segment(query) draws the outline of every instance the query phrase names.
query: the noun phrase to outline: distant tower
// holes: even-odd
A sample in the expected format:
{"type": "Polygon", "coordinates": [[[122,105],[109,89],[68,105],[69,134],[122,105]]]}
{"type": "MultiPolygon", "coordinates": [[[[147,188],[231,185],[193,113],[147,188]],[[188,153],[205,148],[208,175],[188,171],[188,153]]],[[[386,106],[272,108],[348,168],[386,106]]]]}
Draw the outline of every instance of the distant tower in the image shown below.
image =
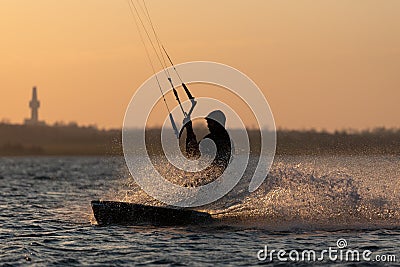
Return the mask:
{"type": "Polygon", "coordinates": [[[35,124],[38,123],[38,112],[40,105],[40,103],[37,98],[37,88],[35,87],[33,87],[32,94],[32,99],[29,104],[29,106],[31,109],[31,122],[35,124]]]}
{"type": "Polygon", "coordinates": [[[38,111],[40,106],[40,101],[38,101],[37,94],[37,88],[35,87],[33,87],[32,92],[32,98],[30,102],[29,101],[29,106],[31,109],[31,118],[29,119],[25,119],[25,124],[28,125],[42,125],[46,124],[42,121],[39,121],[38,115],[38,111]]]}

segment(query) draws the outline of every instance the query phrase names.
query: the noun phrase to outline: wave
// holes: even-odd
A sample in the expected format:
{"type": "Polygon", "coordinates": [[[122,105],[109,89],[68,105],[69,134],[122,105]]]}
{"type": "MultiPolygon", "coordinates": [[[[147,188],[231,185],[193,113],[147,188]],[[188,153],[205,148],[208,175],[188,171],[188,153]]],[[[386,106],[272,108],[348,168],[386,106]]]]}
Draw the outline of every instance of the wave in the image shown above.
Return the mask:
{"type": "MultiPolygon", "coordinates": [[[[368,161],[377,161],[368,157],[352,159],[354,168],[348,168],[347,164],[348,158],[337,159],[340,164],[334,167],[329,167],[325,159],[314,165],[298,163],[293,163],[284,159],[274,163],[266,180],[256,191],[251,194],[247,192],[248,182],[252,175],[248,175],[226,196],[214,203],[200,208],[210,213],[223,224],[284,230],[303,229],[359,229],[400,228],[400,197],[398,193],[400,189],[400,185],[396,170],[399,163],[397,159],[391,162],[395,165],[387,169],[388,160],[381,164],[376,163],[364,169],[360,166],[368,166],[368,161]],[[395,172],[391,174],[383,175],[390,169],[395,172]]],[[[124,196],[120,196],[118,200],[133,202],[151,205],[164,205],[146,194],[136,185],[131,177],[124,184],[124,196]]]]}

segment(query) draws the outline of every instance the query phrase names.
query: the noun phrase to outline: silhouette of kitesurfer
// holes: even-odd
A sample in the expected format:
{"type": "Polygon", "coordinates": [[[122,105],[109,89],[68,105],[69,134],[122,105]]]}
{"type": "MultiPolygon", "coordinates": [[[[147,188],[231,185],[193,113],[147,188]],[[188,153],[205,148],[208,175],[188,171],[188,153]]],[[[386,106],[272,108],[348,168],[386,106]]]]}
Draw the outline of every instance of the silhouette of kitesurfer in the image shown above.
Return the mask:
{"type": "MultiPolygon", "coordinates": [[[[216,154],[214,159],[210,167],[212,168],[219,167],[223,172],[227,167],[229,163],[231,155],[231,143],[229,135],[225,128],[226,117],[223,112],[219,110],[215,110],[208,114],[205,119],[207,122],[207,126],[210,132],[210,133],[202,139],[211,139],[214,143],[216,147],[216,154]]],[[[190,119],[185,125],[187,133],[186,140],[186,153],[188,158],[194,159],[198,159],[201,155],[199,147],[199,143],[193,130],[192,123],[190,119]]]]}

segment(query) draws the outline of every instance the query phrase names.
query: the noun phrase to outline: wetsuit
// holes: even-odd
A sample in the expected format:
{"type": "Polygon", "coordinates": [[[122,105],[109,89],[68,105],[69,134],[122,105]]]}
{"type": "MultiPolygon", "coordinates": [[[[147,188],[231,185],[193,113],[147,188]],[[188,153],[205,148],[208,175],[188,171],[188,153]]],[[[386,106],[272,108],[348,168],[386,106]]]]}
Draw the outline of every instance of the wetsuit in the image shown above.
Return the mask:
{"type": "MultiPolygon", "coordinates": [[[[204,137],[204,139],[211,139],[217,147],[216,155],[210,167],[221,167],[225,170],[228,165],[230,160],[231,154],[231,143],[229,135],[225,128],[219,124],[215,123],[209,134],[204,137]]],[[[201,156],[199,148],[199,144],[197,141],[196,136],[193,130],[191,121],[186,124],[187,135],[186,140],[186,153],[188,158],[195,159],[199,158],[201,156]]]]}

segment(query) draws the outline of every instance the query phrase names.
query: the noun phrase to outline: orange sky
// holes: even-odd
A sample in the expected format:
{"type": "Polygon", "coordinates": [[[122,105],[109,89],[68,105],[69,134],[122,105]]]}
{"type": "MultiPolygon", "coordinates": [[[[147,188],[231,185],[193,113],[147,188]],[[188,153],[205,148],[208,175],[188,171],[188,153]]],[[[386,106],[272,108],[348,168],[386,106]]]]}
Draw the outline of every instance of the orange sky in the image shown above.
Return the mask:
{"type": "MultiPolygon", "coordinates": [[[[375,1],[364,0],[344,1],[329,0],[319,1],[253,0],[245,1],[223,0],[214,1],[176,0],[146,0],[160,37],[176,63],[199,60],[220,62],[237,68],[252,78],[263,91],[273,111],[277,127],[302,129],[307,128],[327,129],[364,128],[379,126],[400,127],[400,1],[395,0],[375,1]]],[[[0,117],[19,123],[29,116],[28,104],[32,86],[37,85],[41,102],[40,117],[50,123],[57,121],[76,121],[80,124],[96,124],[101,127],[121,127],[126,107],[136,88],[152,74],[136,29],[125,0],[1,0],[0,8],[0,117]]]]}

